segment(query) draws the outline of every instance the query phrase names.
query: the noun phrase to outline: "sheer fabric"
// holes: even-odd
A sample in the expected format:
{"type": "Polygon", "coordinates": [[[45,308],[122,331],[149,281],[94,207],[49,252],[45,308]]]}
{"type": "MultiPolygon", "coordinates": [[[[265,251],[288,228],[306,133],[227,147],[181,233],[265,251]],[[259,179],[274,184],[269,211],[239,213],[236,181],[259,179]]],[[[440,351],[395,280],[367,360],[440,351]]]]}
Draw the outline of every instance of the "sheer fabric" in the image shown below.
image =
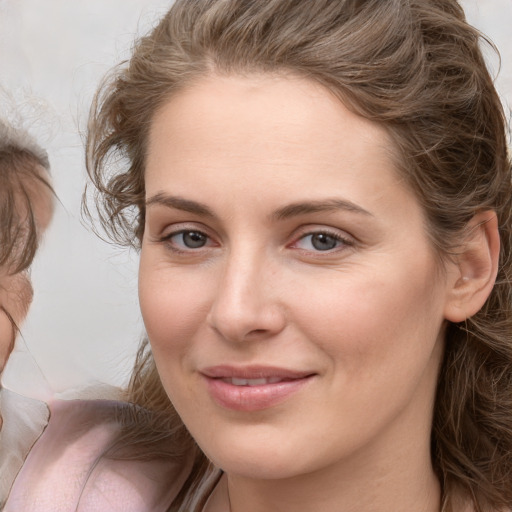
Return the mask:
{"type": "Polygon", "coordinates": [[[120,402],[104,400],[70,400],[57,401],[50,406],[51,417],[47,427],[37,443],[33,447],[16,479],[4,509],[5,512],[166,512],[186,480],[191,468],[191,460],[178,463],[156,456],[144,460],[126,457],[117,459],[106,454],[121,427],[119,419],[130,405],[120,402]]]}
{"type": "Polygon", "coordinates": [[[3,388],[0,392],[0,408],[3,418],[3,425],[0,434],[0,510],[3,504],[11,486],[26,457],[33,445],[39,437],[47,423],[49,416],[48,407],[43,402],[22,396],[3,388]]]}

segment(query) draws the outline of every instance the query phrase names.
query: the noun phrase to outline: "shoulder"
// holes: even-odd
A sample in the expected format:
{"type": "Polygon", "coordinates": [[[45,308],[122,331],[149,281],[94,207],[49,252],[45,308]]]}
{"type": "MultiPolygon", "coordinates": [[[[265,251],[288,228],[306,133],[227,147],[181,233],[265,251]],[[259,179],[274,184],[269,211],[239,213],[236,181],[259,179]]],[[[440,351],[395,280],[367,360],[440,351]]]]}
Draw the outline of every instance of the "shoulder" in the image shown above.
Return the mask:
{"type": "Polygon", "coordinates": [[[28,398],[6,389],[0,389],[0,411],[4,421],[0,431],[0,510],[14,479],[21,467],[25,458],[33,445],[39,437],[47,424],[49,413],[46,404],[40,401],[28,398]]]}
{"type": "Polygon", "coordinates": [[[132,459],[125,449],[122,459],[109,456],[109,450],[119,434],[124,417],[131,414],[132,406],[121,402],[104,400],[73,400],[55,402],[51,407],[51,415],[47,428],[30,453],[14,485],[4,510],[10,512],[22,510],[26,512],[90,512],[94,511],[111,512],[140,512],[166,510],[180,489],[190,470],[189,464],[177,462],[156,456],[142,459],[136,456],[132,459]]]}

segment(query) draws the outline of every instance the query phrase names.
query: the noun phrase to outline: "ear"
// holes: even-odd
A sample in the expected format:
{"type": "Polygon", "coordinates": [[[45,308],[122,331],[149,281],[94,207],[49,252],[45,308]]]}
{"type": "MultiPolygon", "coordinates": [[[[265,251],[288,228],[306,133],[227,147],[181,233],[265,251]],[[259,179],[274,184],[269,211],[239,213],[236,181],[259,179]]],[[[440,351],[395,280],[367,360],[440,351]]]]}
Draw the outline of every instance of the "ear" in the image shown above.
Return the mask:
{"type": "Polygon", "coordinates": [[[500,245],[497,217],[495,211],[484,211],[476,214],[468,224],[466,235],[458,252],[453,275],[450,271],[450,286],[448,299],[445,306],[445,319],[455,323],[461,322],[477,313],[481,308],[491,292],[497,276],[500,245]]]}

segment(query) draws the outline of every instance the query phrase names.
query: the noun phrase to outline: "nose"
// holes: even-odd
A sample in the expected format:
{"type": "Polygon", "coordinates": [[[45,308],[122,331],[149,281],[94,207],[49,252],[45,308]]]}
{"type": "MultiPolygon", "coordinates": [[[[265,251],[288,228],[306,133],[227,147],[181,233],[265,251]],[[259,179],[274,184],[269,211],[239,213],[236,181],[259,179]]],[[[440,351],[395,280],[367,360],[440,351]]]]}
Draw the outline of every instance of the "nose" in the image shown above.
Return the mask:
{"type": "Polygon", "coordinates": [[[241,255],[229,257],[219,275],[215,295],[208,316],[208,324],[225,339],[231,342],[238,342],[267,339],[276,335],[283,330],[286,324],[286,316],[284,308],[277,295],[277,288],[274,284],[277,273],[275,266],[254,255],[241,255]]]}

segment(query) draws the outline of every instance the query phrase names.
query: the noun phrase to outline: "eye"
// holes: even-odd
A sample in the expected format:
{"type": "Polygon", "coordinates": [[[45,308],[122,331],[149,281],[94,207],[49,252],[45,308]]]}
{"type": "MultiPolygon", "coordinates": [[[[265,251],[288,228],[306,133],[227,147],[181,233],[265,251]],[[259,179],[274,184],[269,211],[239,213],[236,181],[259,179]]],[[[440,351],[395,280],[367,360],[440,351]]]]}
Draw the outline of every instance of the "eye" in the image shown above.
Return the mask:
{"type": "Polygon", "coordinates": [[[169,242],[178,249],[185,250],[190,250],[199,249],[204,247],[209,244],[209,237],[205,234],[199,231],[191,230],[182,230],[177,232],[172,233],[164,238],[165,241],[169,242]]]}
{"type": "Polygon", "coordinates": [[[337,234],[320,231],[319,232],[309,233],[304,235],[294,244],[296,248],[314,252],[325,252],[335,250],[343,246],[352,245],[350,241],[337,234]]]}

